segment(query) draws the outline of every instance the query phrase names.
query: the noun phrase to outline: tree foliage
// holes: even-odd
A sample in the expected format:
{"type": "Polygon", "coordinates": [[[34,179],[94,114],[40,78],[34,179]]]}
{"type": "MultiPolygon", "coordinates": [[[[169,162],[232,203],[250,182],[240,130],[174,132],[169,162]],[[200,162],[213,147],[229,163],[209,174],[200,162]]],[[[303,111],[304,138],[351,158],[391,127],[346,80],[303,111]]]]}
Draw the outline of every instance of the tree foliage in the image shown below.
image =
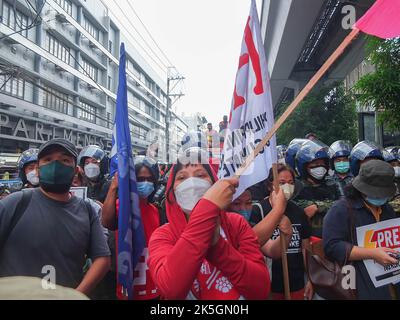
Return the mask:
{"type": "Polygon", "coordinates": [[[334,84],[315,89],[306,97],[297,109],[279,130],[277,134],[278,144],[288,144],[293,138],[304,138],[306,134],[312,132],[316,134],[321,141],[329,145],[338,140],[348,140],[354,143],[357,141],[357,116],[354,102],[350,95],[346,94],[342,83],[334,83],[334,84]]]}
{"type": "Polygon", "coordinates": [[[400,127],[400,38],[388,40],[384,40],[374,37],[369,37],[367,45],[368,59],[375,67],[376,71],[363,76],[357,83],[354,88],[357,101],[363,105],[370,105],[379,111],[378,121],[392,131],[398,131],[400,127]]]}

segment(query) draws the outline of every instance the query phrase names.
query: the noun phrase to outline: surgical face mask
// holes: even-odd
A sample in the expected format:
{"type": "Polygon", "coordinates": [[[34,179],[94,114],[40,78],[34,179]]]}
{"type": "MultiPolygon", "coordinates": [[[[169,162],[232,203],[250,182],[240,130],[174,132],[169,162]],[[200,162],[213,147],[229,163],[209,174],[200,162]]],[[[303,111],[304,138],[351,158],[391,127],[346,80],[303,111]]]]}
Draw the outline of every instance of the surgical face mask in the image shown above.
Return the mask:
{"type": "Polygon", "coordinates": [[[97,164],[89,163],[84,168],[85,174],[87,178],[92,179],[96,179],[100,174],[100,168],[97,164]]]}
{"type": "Polygon", "coordinates": [[[326,168],[321,166],[322,167],[319,167],[313,168],[309,170],[311,176],[317,180],[323,180],[327,172],[327,170],[326,168]]]}
{"type": "Polygon", "coordinates": [[[342,161],[340,162],[336,162],[335,165],[335,171],[341,174],[347,173],[350,169],[350,163],[346,161],[342,161]]]}
{"type": "Polygon", "coordinates": [[[285,184],[280,186],[280,187],[283,191],[286,199],[287,200],[289,201],[292,197],[294,193],[295,190],[295,186],[291,184],[287,183],[285,184]]]}
{"type": "Polygon", "coordinates": [[[250,220],[250,218],[252,211],[250,210],[238,210],[238,213],[241,215],[248,221],[250,220]]]}
{"type": "Polygon", "coordinates": [[[389,199],[388,198],[384,198],[380,199],[381,198],[376,198],[366,197],[366,201],[370,204],[376,207],[380,207],[387,203],[389,199]]]}
{"type": "Polygon", "coordinates": [[[178,186],[175,191],[175,195],[177,202],[182,209],[186,214],[190,214],[193,209],[197,203],[211,186],[211,184],[208,180],[192,177],[187,179],[178,186]]]}
{"type": "Polygon", "coordinates": [[[400,178],[400,166],[396,166],[398,167],[394,167],[395,172],[395,176],[396,178],[400,178]]]}
{"type": "Polygon", "coordinates": [[[26,174],[26,178],[29,183],[33,186],[35,187],[39,185],[39,178],[38,174],[36,170],[32,170],[26,174]]]}
{"type": "Polygon", "coordinates": [[[144,182],[139,182],[137,183],[137,187],[140,199],[141,198],[147,198],[150,194],[154,192],[154,183],[146,181],[144,182]]]}
{"type": "Polygon", "coordinates": [[[71,167],[64,164],[58,161],[54,161],[50,163],[39,167],[39,182],[44,191],[57,194],[62,194],[68,192],[71,187],[72,183],[75,173],[75,167],[71,167]]]}

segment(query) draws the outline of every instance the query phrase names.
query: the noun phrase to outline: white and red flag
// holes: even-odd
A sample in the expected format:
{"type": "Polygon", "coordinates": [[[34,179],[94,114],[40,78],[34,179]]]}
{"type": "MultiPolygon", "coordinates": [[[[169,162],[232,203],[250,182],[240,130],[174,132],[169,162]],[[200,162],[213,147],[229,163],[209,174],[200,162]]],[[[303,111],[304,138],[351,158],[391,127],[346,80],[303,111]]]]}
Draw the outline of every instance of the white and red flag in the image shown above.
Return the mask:
{"type": "MultiPolygon", "coordinates": [[[[269,78],[266,58],[261,35],[260,26],[255,0],[252,0],[250,12],[246,25],[243,39],[230,115],[229,123],[225,139],[219,172],[219,179],[225,179],[233,176],[261,140],[265,137],[274,124],[274,119],[269,78]]],[[[234,198],[239,196],[248,188],[266,179],[272,164],[277,162],[276,149],[276,140],[274,135],[270,142],[270,146],[264,148],[251,165],[240,178],[239,186],[234,198]]]]}

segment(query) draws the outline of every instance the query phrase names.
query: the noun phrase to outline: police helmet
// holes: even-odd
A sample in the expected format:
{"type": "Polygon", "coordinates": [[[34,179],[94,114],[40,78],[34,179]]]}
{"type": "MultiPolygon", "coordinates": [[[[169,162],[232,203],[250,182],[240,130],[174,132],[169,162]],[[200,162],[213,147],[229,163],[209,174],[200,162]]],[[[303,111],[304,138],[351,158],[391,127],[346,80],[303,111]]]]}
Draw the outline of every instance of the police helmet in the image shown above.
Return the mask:
{"type": "Polygon", "coordinates": [[[92,158],[98,161],[100,165],[100,172],[101,176],[103,176],[108,173],[109,165],[109,159],[105,151],[98,146],[94,145],[90,145],[86,147],[80,152],[80,153],[78,157],[78,165],[82,168],[84,168],[85,159],[88,158],[92,158]]]}
{"type": "Polygon", "coordinates": [[[351,171],[354,176],[358,175],[360,168],[360,162],[366,159],[371,158],[375,158],[380,160],[384,160],[381,148],[373,142],[369,141],[360,141],[352,150],[349,158],[350,160],[350,165],[351,171]]]}
{"type": "Polygon", "coordinates": [[[22,153],[18,160],[18,165],[19,177],[23,183],[24,184],[28,183],[25,172],[25,167],[29,164],[38,161],[38,157],[39,149],[32,148],[27,150],[22,153]]]}
{"type": "Polygon", "coordinates": [[[297,171],[301,178],[305,179],[308,175],[306,168],[306,164],[307,164],[315,160],[322,159],[324,160],[327,168],[328,169],[330,157],[329,158],[330,151],[329,147],[320,141],[318,140],[308,140],[303,143],[296,156],[296,167],[297,171]]]}

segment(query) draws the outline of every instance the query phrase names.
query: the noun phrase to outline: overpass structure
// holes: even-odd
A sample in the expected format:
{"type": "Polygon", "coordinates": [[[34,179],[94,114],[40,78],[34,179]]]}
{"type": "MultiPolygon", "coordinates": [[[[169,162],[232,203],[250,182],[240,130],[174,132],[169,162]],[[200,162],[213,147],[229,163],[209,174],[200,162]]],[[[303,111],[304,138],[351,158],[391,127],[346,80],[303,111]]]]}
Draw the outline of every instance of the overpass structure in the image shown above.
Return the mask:
{"type": "MultiPolygon", "coordinates": [[[[263,0],[260,22],[271,82],[272,98],[275,111],[283,104],[291,102],[350,32],[349,23],[352,16],[357,20],[372,6],[375,0],[358,0],[354,1],[336,0],[263,0]]],[[[366,55],[365,50],[366,38],[363,34],[356,39],[317,85],[325,85],[338,81],[343,81],[347,87],[351,87],[361,76],[373,70],[373,66],[369,65],[365,60],[366,55]]],[[[366,107],[359,106],[359,140],[365,139],[374,140],[382,145],[390,143],[384,143],[383,130],[377,123],[375,111],[366,107]]]]}

